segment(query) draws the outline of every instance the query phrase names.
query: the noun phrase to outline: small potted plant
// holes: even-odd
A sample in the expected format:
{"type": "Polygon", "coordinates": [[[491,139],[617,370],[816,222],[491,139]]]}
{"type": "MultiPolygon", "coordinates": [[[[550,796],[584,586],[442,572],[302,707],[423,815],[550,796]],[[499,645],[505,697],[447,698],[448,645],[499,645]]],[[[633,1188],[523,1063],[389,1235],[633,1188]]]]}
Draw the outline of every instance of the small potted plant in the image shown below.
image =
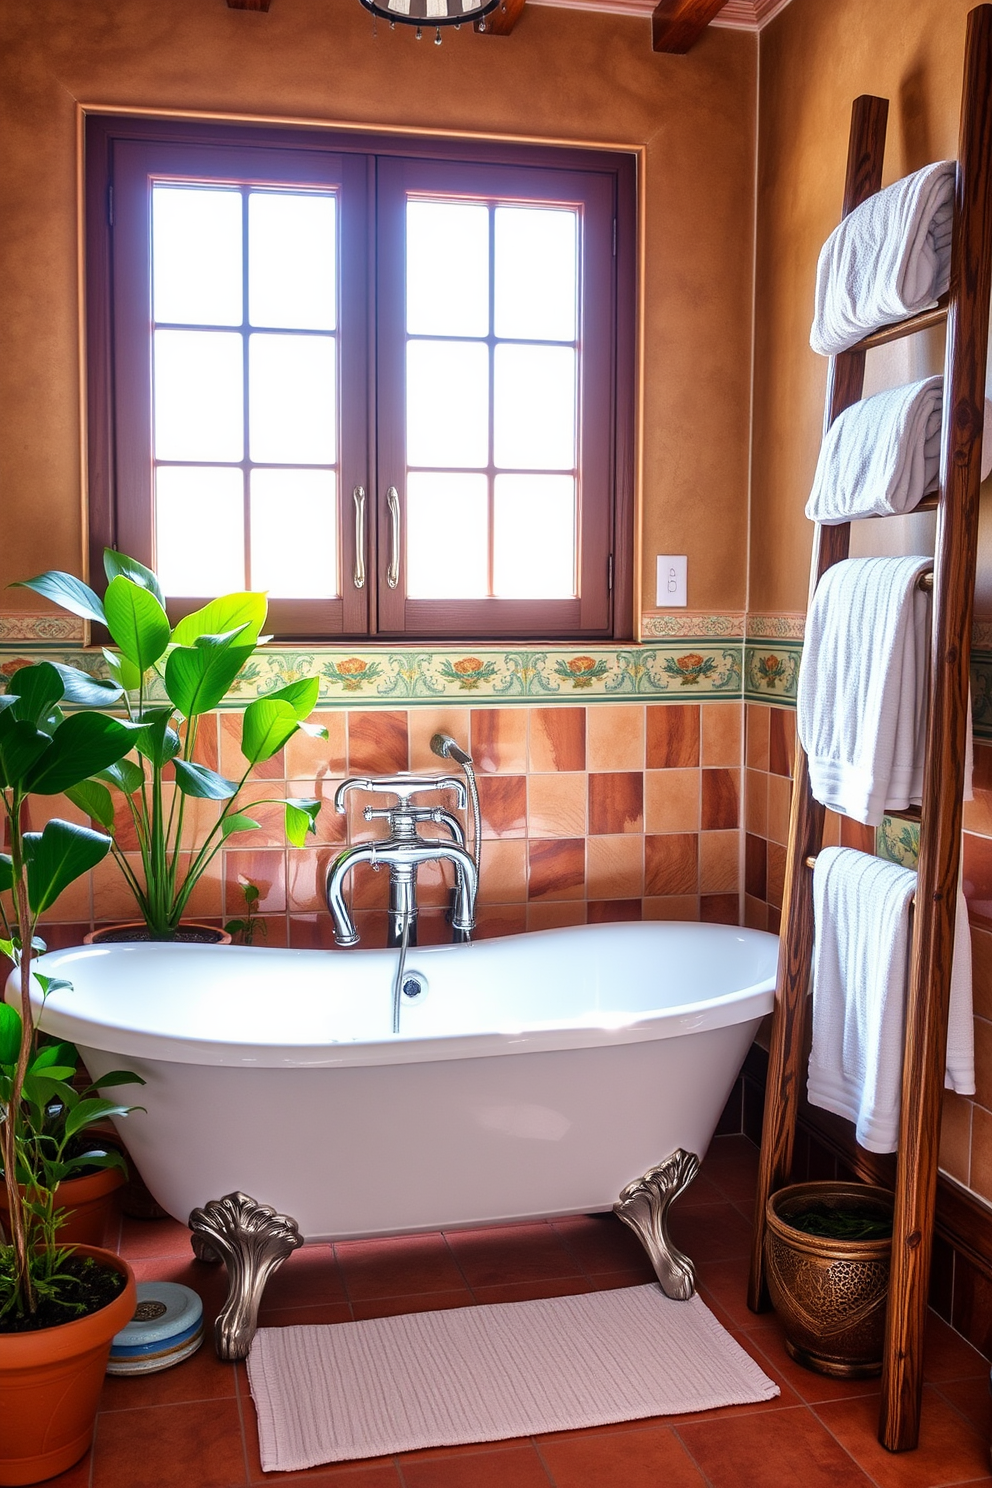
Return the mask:
{"type": "Polygon", "coordinates": [[[116,646],[103,653],[131,723],[137,726],[132,753],[67,790],[70,800],[115,838],[111,851],[140,909],[142,926],[99,929],[90,939],[228,939],[226,932],[201,926],[191,931],[179,926],[193,890],[217,852],[232,835],[256,829],[259,824],[248,813],[256,806],[275,804],[283,806],[286,835],[293,845],[302,846],[308,833],[314,833],[320,802],[314,799],[242,798],[256,765],[273,757],[299,729],[323,738],[327,730],[306,721],[318,701],[319,678],[304,677],[247,704],[243,715],[240,747],[245,764],[237,780],[229,779],[196,759],[200,719],[217,708],[259,645],[268,606],[263,593],[239,592],[217,598],[172,626],[166,614],[164,594],[154,573],[135,560],[108,548],[104,558],[108,585],[103,599],[71,574],[52,570],[22,584],[75,614],[105,626],[116,646]],[[185,810],[190,799],[217,803],[217,817],[201,841],[191,840],[185,810]],[[114,794],[120,798],[134,828],[140,864],[133,865],[118,842],[114,794]]]}
{"type": "Polygon", "coordinates": [[[90,1440],[111,1341],[134,1311],[135,1285],[129,1266],[113,1252],[86,1245],[68,1246],[60,1239],[57,1191],[61,1178],[73,1168],[68,1143],[91,1123],[126,1109],[89,1091],[74,1092],[75,1061],[69,1044],[39,1045],[31,991],[47,996],[60,985],[34,969],[38,921],[67,886],[99,863],[111,848],[110,838],[89,828],[54,818],[38,833],[23,831],[24,807],[31,794],[54,796],[118,762],[134,744],[135,726],[96,711],[65,715],[62,703],[110,702],[119,689],[93,681],[75,669],[46,662],[18,670],[0,701],[0,791],[9,853],[0,855],[0,885],[12,898],[0,951],[14,961],[19,973],[19,1008],[0,1002],[0,1146],[8,1232],[0,1248],[0,1484],[30,1484],[62,1472],[86,1452],[90,1440]],[[52,1106],[64,1107],[59,1135],[53,1135],[52,1106]]]}
{"type": "Polygon", "coordinates": [[[785,1328],[787,1351],[807,1368],[835,1377],[858,1378],[880,1374],[891,1254],[893,1194],[885,1189],[860,1183],[821,1180],[790,1185],[772,1194],[767,1203],[766,1253],[769,1294],[785,1328]]]}

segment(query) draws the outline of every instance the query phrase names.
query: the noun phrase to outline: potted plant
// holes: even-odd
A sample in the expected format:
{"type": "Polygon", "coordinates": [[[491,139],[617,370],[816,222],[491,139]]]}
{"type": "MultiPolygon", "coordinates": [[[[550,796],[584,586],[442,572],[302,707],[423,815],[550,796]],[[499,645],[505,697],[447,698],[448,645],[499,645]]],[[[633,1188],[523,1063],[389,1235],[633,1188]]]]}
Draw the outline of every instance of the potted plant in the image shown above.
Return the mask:
{"type": "Polygon", "coordinates": [[[60,985],[34,969],[37,923],[66,887],[101,861],[111,847],[110,838],[86,827],[54,818],[39,833],[23,831],[24,806],[31,794],[55,795],[119,761],[133,746],[136,726],[95,711],[65,715],[62,703],[112,702],[120,689],[94,681],[75,669],[46,662],[17,671],[0,700],[0,789],[9,853],[0,855],[0,887],[11,895],[0,948],[19,969],[19,1008],[0,1002],[0,1154],[6,1198],[8,1234],[0,1248],[0,1484],[34,1483],[64,1470],[84,1454],[89,1444],[111,1339],[133,1315],[135,1281],[126,1263],[113,1253],[90,1246],[66,1246],[59,1237],[58,1185],[74,1164],[68,1143],[91,1123],[126,1109],[90,1091],[74,1091],[75,1061],[69,1044],[39,1044],[31,995],[32,983],[44,998],[60,985]],[[52,1107],[62,1107],[64,1114],[57,1131],[52,1107]]]}
{"type": "Polygon", "coordinates": [[[137,934],[120,927],[95,933],[98,939],[225,939],[225,932],[184,933],[179,926],[191,894],[216,853],[232,834],[254,830],[260,825],[248,814],[254,806],[277,804],[284,808],[286,836],[297,847],[313,832],[320,804],[316,799],[242,798],[255,766],[273,756],[299,729],[323,738],[327,730],[306,721],[316,704],[320,680],[304,677],[249,703],[244,710],[240,745],[245,767],[234,781],[196,760],[199,721],[219,705],[260,644],[268,604],[263,593],[241,592],[220,597],[171,626],[165,610],[164,594],[154,573],[135,560],[108,548],[103,555],[108,584],[103,601],[85,584],[68,573],[52,570],[22,584],[75,614],[105,626],[116,646],[102,653],[132,723],[138,725],[131,755],[104,767],[66,792],[72,801],[115,838],[117,826],[113,792],[121,798],[134,828],[141,865],[133,865],[115,839],[111,849],[139,908],[144,926],[137,934]],[[202,841],[191,840],[185,817],[188,800],[216,801],[219,813],[202,841]]]}
{"type": "Polygon", "coordinates": [[[859,1378],[880,1374],[891,1254],[893,1195],[889,1190],[860,1183],[824,1180],[790,1185],[772,1194],[767,1203],[766,1257],[769,1294],[784,1326],[786,1347],[791,1356],[810,1369],[836,1377],[859,1378]]]}

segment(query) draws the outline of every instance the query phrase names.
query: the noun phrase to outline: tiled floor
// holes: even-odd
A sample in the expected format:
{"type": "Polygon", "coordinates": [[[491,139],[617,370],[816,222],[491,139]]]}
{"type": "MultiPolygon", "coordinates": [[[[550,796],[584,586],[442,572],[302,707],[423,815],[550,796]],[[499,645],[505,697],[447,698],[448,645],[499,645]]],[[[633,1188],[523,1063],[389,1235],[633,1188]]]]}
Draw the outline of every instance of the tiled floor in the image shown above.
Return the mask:
{"type": "MultiPolygon", "coordinates": [[[[743,1299],[757,1149],[740,1136],[716,1138],[701,1174],[672,1217],[677,1240],[697,1261],[705,1302],[780,1386],[781,1394],[770,1402],[488,1445],[416,1452],[374,1461],[264,1476],[260,1470],[254,1412],[243,1366],[220,1365],[208,1345],[182,1366],[147,1378],[107,1380],[91,1455],[52,1483],[61,1488],[238,1488],[285,1481],[351,1488],[699,1488],[856,1488],[935,1488],[939,1485],[990,1484],[988,1363],[935,1315],[931,1315],[921,1446],[915,1453],[890,1456],[875,1441],[878,1381],[840,1383],[806,1371],[787,1358],[775,1317],[750,1315],[743,1299]]],[[[652,1278],[638,1244],[611,1215],[475,1231],[308,1248],[292,1257],[268,1285],[261,1322],[269,1327],[307,1321],[329,1323],[418,1310],[517,1300],[638,1284],[652,1278]]],[[[212,1316],[225,1285],[219,1270],[191,1261],[186,1231],[176,1223],[123,1221],[121,1243],[139,1278],[171,1279],[195,1286],[212,1316]]]]}

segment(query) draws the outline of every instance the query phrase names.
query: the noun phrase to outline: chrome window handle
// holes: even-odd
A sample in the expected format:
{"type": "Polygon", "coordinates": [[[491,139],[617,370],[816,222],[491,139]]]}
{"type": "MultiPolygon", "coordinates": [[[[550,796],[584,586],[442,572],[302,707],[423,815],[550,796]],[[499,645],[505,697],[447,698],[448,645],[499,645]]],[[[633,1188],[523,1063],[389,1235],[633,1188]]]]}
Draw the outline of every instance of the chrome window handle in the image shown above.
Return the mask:
{"type": "Polygon", "coordinates": [[[386,498],[390,521],[390,553],[387,571],[387,584],[390,589],[394,589],[398,586],[400,562],[400,504],[397,490],[393,485],[387,489],[386,498]]]}
{"type": "Polygon", "coordinates": [[[353,495],[355,510],[355,555],[353,581],[356,590],[364,587],[366,578],[365,555],[366,540],[365,529],[365,515],[366,493],[364,487],[359,485],[354,488],[353,495]]]}

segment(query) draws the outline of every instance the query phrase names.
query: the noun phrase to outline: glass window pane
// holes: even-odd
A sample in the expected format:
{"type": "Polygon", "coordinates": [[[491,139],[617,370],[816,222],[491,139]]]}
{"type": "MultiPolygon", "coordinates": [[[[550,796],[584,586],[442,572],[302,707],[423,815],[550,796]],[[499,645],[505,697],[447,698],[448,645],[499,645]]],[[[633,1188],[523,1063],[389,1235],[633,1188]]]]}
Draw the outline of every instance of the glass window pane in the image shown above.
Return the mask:
{"type": "Polygon", "coordinates": [[[243,478],[240,468],[168,466],[156,470],[155,567],[166,595],[206,597],[245,588],[243,478]]]}
{"type": "Polygon", "coordinates": [[[495,334],[499,337],[533,340],[575,340],[576,336],[578,216],[574,210],[521,207],[498,207],[495,214],[495,334]]]}
{"type": "Polygon", "coordinates": [[[407,346],[407,463],[412,466],[443,467],[485,467],[488,462],[489,434],[489,369],[488,346],[482,342],[410,341],[407,346]]]}
{"type": "Polygon", "coordinates": [[[489,208],[484,204],[409,200],[407,204],[407,331],[411,334],[485,336],[489,329],[489,208]]]}
{"type": "Polygon", "coordinates": [[[303,597],[328,598],[338,594],[337,561],[336,479],[334,471],[253,469],[251,476],[250,493],[251,551],[250,588],[267,590],[272,597],[283,598],[303,597]]]}
{"type": "Polygon", "coordinates": [[[152,191],[152,245],[153,311],[155,321],[188,324],[240,325],[242,321],[242,197],[239,190],[156,184],[152,191]]]}
{"type": "Polygon", "coordinates": [[[164,460],[209,461],[225,462],[242,460],[244,447],[243,414],[243,339],[239,332],[156,330],[154,334],[154,435],[155,457],[164,460]]]}
{"type": "Polygon", "coordinates": [[[506,598],[570,598],[576,595],[575,568],[575,479],[571,476],[499,475],[494,482],[494,595],[506,598]]]}
{"type": "Polygon", "coordinates": [[[255,192],[249,194],[248,218],[249,238],[249,320],[252,325],[321,330],[333,330],[336,326],[336,199],[332,194],[255,192]]]}
{"type": "Polygon", "coordinates": [[[576,354],[571,347],[560,347],[502,344],[495,348],[494,440],[496,465],[502,468],[571,470],[575,468],[576,354]]]}
{"type": "Polygon", "coordinates": [[[407,593],[412,598],[475,598],[488,596],[488,477],[476,474],[419,472],[408,474],[406,524],[407,593]]]}
{"type": "Polygon", "coordinates": [[[336,402],[336,342],[334,337],[300,335],[254,334],[249,337],[249,436],[251,460],[268,463],[332,464],[336,458],[337,411],[336,402]]]}

